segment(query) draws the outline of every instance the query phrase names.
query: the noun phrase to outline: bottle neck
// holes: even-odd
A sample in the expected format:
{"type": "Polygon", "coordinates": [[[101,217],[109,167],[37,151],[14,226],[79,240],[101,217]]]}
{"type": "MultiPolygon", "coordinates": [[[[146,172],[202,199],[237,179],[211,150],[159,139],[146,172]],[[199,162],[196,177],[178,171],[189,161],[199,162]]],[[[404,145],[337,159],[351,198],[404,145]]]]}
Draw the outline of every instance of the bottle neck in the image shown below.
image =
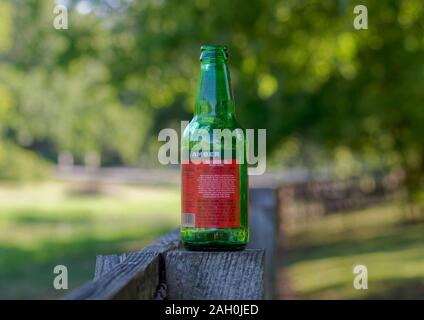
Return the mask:
{"type": "Polygon", "coordinates": [[[195,115],[206,115],[215,117],[218,116],[228,116],[234,113],[234,101],[229,70],[226,61],[208,60],[201,62],[200,78],[197,93],[195,107],[195,115]]]}

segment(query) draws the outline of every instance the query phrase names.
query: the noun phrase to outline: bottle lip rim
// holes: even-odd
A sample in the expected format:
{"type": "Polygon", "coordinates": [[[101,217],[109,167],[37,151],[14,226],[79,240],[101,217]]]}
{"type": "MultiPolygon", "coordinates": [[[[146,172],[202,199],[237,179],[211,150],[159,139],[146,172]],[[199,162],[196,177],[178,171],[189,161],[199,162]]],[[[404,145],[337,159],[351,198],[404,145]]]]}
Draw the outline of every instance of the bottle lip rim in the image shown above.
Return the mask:
{"type": "Polygon", "coordinates": [[[202,45],[201,47],[201,51],[222,51],[226,52],[228,51],[227,46],[223,45],[202,45]]]}

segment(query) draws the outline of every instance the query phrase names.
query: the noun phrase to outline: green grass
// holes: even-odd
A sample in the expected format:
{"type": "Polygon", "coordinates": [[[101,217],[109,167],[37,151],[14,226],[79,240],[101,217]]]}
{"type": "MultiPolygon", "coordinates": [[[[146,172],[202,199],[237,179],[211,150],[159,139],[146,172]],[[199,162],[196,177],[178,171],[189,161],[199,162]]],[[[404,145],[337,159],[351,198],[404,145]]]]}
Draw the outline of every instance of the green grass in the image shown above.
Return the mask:
{"type": "Polygon", "coordinates": [[[386,205],[356,212],[331,215],[312,221],[288,233],[288,247],[285,254],[287,273],[291,286],[298,298],[315,299],[420,299],[424,298],[424,224],[404,224],[404,211],[400,205],[386,205]],[[354,290],[353,285],[353,266],[359,264],[367,265],[368,270],[368,290],[354,290]]]}
{"type": "Polygon", "coordinates": [[[49,182],[42,184],[16,185],[0,185],[0,298],[6,299],[13,298],[57,298],[65,295],[67,291],[58,291],[53,288],[53,267],[59,264],[66,265],[68,269],[70,291],[93,277],[95,258],[96,254],[107,254],[141,250],[149,241],[177,226],[179,221],[180,201],[178,189],[173,187],[144,187],[117,185],[102,185],[99,193],[85,193],[87,185],[70,184],[49,182]]]}

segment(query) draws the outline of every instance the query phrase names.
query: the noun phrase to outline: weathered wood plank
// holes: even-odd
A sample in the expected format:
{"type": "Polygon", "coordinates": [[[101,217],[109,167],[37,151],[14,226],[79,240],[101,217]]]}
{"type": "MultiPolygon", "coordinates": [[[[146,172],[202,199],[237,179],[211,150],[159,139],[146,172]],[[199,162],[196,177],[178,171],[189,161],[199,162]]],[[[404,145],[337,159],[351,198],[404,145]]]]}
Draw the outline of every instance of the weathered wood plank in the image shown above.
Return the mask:
{"type": "Polygon", "coordinates": [[[71,300],[90,299],[151,299],[159,281],[159,275],[157,271],[159,268],[159,258],[157,253],[153,252],[138,252],[136,253],[130,253],[124,261],[116,265],[108,272],[99,276],[95,279],[89,282],[78,290],[68,295],[65,299],[71,300]],[[141,287],[140,283],[144,284],[141,287]]]}
{"type": "Polygon", "coordinates": [[[264,250],[248,250],[236,252],[194,252],[183,250],[174,250],[166,253],[165,257],[166,279],[168,290],[168,299],[235,299],[239,300],[262,299],[263,295],[264,259],[264,250]]]}
{"type": "MultiPolygon", "coordinates": [[[[180,246],[180,230],[181,229],[177,228],[159,238],[144,248],[142,252],[151,251],[157,252],[159,253],[163,253],[169,250],[179,248],[180,246]]],[[[96,258],[95,279],[104,274],[111,271],[114,266],[122,262],[127,258],[128,254],[125,253],[120,255],[98,255],[96,258]]]]}
{"type": "Polygon", "coordinates": [[[278,193],[276,189],[272,188],[255,188],[250,190],[249,196],[250,202],[250,239],[248,248],[257,249],[265,249],[266,252],[265,257],[266,261],[265,266],[265,299],[275,299],[278,297],[277,276],[277,271],[279,267],[280,259],[279,250],[280,229],[279,224],[279,210],[278,193]]]}
{"type": "Polygon", "coordinates": [[[179,247],[179,228],[165,235],[146,247],[143,251],[134,253],[118,255],[97,255],[95,275],[94,279],[82,287],[69,294],[65,299],[75,300],[86,299],[152,299],[157,288],[163,280],[164,267],[161,255],[169,250],[174,249],[179,247]]]}
{"type": "Polygon", "coordinates": [[[96,258],[95,274],[94,279],[100,278],[99,277],[103,274],[105,274],[111,271],[113,267],[122,262],[127,256],[126,254],[122,255],[98,255],[96,258]]]}

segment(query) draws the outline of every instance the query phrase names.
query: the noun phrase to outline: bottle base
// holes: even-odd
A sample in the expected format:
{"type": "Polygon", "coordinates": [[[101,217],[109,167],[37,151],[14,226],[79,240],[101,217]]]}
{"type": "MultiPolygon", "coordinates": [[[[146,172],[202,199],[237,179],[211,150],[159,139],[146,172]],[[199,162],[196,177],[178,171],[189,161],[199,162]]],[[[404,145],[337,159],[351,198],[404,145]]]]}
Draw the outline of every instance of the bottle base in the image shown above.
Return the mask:
{"type": "Polygon", "coordinates": [[[183,244],[184,248],[190,251],[242,251],[246,248],[246,244],[227,244],[229,243],[223,244],[215,243],[205,244],[193,243],[183,242],[183,244]]]}
{"type": "Polygon", "coordinates": [[[248,233],[248,229],[244,227],[240,228],[208,228],[210,229],[202,228],[181,228],[181,240],[185,249],[192,251],[240,251],[245,249],[249,238],[248,233]]]}

